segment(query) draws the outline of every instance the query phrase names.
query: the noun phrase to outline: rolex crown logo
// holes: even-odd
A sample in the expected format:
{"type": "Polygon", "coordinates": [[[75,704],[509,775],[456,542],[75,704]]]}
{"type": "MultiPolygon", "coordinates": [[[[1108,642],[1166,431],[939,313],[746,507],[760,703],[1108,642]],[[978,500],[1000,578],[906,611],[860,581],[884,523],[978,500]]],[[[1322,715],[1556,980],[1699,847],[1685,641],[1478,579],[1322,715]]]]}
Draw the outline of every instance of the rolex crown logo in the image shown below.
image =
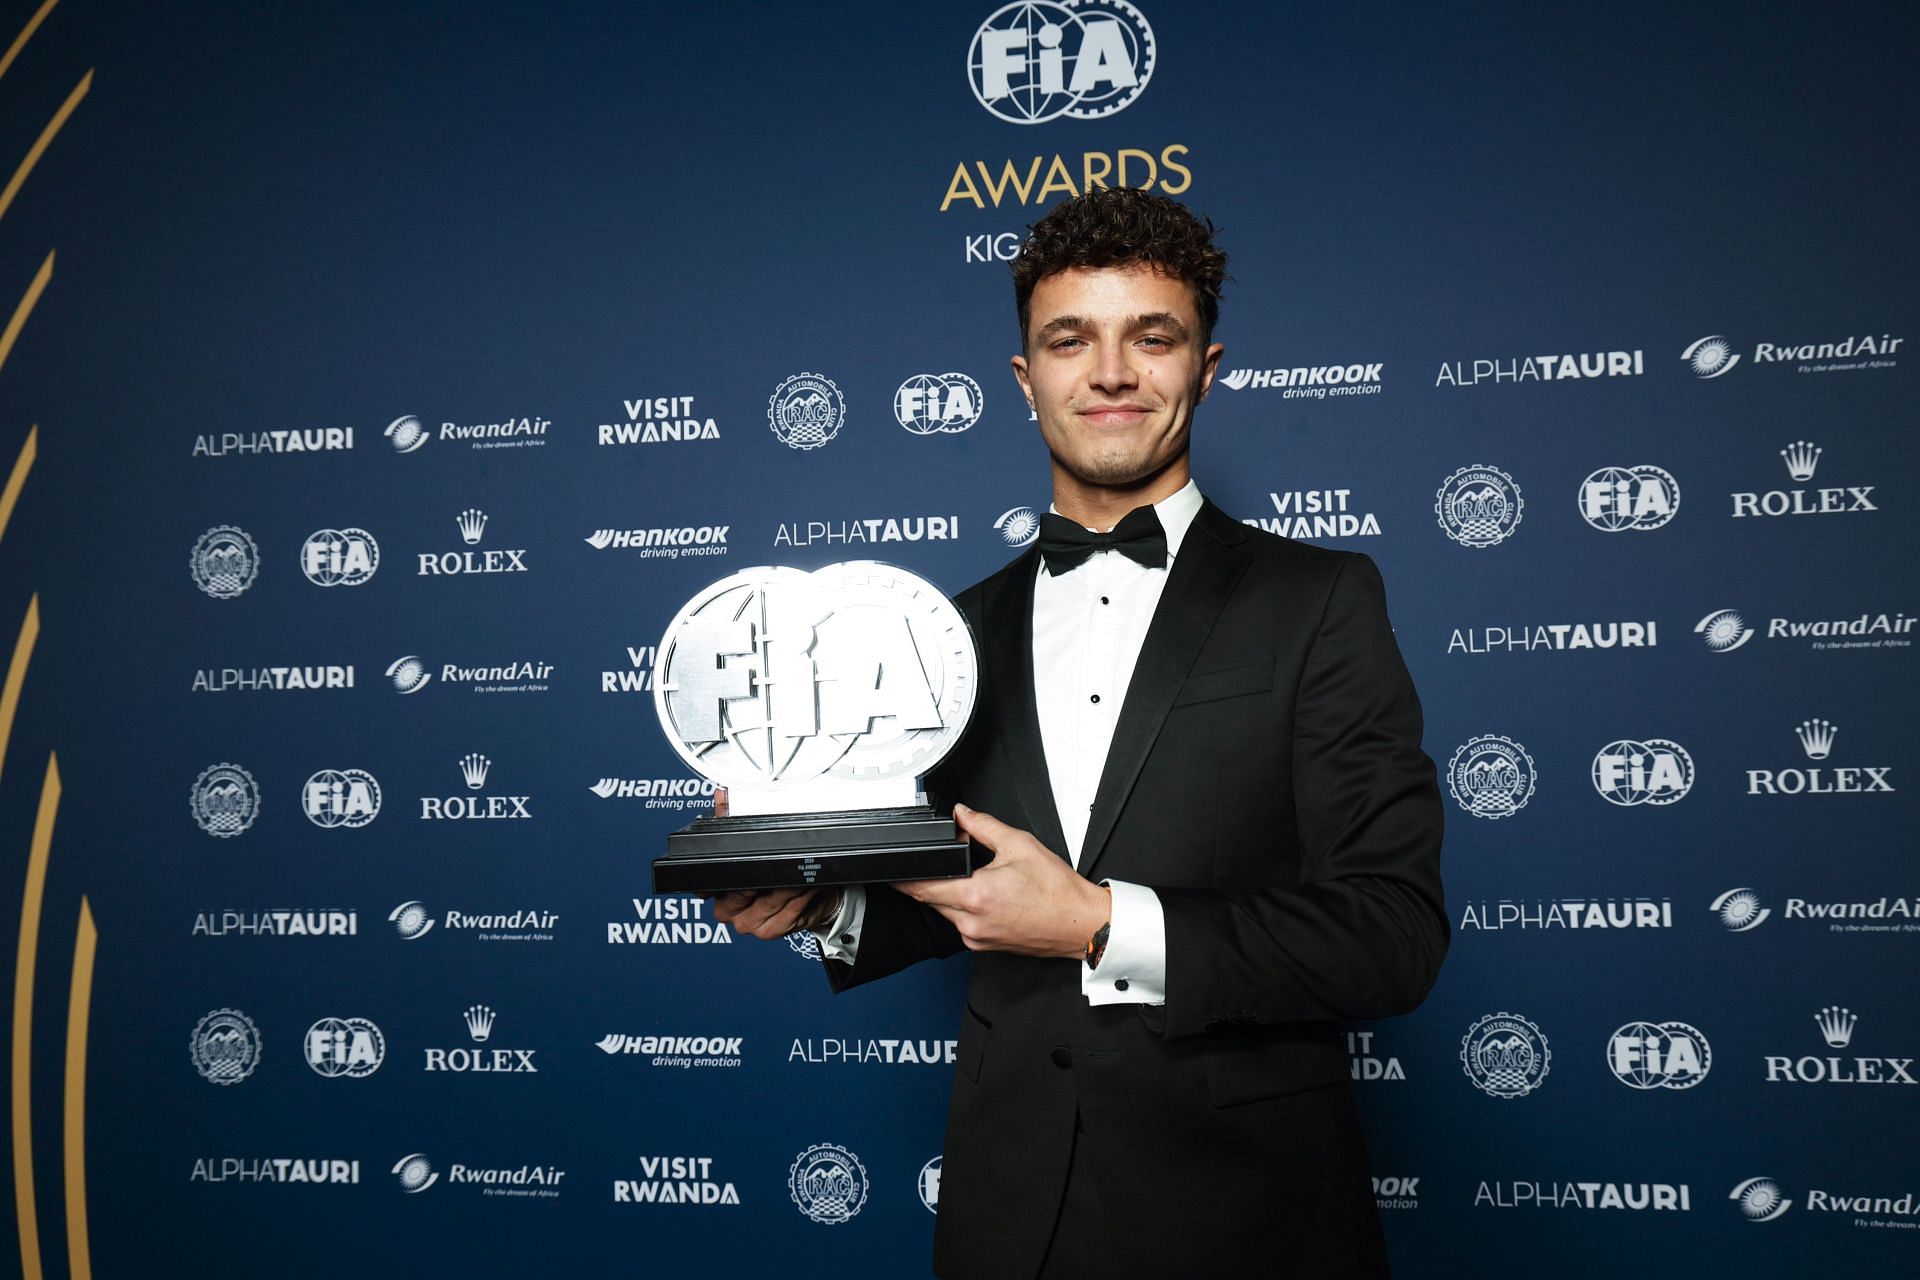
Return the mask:
{"type": "Polygon", "coordinates": [[[1807,756],[1810,760],[1822,760],[1829,756],[1838,729],[1829,721],[1821,719],[1810,719],[1802,723],[1794,730],[1807,756]]]}
{"type": "Polygon", "coordinates": [[[489,1038],[496,1014],[490,1007],[482,1005],[468,1007],[463,1016],[472,1040],[476,1042],[486,1042],[489,1038]]]}
{"type": "Polygon", "coordinates": [[[1822,450],[1810,442],[1798,441],[1780,451],[1793,480],[1803,482],[1813,478],[1822,450]]]}
{"type": "Polygon", "coordinates": [[[1826,1043],[1831,1047],[1840,1048],[1848,1045],[1858,1017],[1842,1007],[1828,1006],[1821,1009],[1816,1019],[1826,1043]]]}
{"type": "Polygon", "coordinates": [[[460,766],[468,788],[477,790],[483,787],[491,764],[490,759],[477,753],[470,753],[461,758],[460,766]]]}
{"type": "Polygon", "coordinates": [[[469,545],[477,544],[481,539],[488,517],[482,510],[470,509],[463,510],[456,519],[464,542],[469,545]]]}

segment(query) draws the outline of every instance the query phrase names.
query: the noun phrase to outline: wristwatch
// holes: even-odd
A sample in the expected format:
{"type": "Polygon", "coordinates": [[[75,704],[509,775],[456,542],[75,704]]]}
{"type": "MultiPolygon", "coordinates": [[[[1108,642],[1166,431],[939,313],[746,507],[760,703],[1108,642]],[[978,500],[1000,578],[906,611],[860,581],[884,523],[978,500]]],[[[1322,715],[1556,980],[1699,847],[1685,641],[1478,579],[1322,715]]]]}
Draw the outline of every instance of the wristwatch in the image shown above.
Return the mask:
{"type": "Polygon", "coordinates": [[[1085,961],[1089,970],[1097,969],[1108,943],[1111,930],[1111,921],[1103,925],[1090,936],[1085,951],[1085,961]]]}

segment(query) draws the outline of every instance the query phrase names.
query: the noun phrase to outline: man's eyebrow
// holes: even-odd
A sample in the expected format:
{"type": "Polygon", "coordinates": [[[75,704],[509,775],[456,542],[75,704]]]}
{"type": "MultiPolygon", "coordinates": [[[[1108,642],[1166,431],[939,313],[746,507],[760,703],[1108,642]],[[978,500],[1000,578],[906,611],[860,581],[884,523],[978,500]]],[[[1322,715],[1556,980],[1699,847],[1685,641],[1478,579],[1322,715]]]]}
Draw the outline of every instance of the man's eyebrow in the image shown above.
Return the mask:
{"type": "Polygon", "coordinates": [[[1058,332],[1081,330],[1089,327],[1089,323],[1085,318],[1071,315],[1063,315],[1050,320],[1040,327],[1036,336],[1045,337],[1058,332]]]}
{"type": "Polygon", "coordinates": [[[1130,328],[1134,331],[1149,329],[1159,329],[1168,331],[1177,337],[1184,338],[1188,336],[1187,326],[1176,316],[1169,312],[1145,313],[1135,318],[1130,328]]]}
{"type": "MultiPolygon", "coordinates": [[[[1181,338],[1189,336],[1189,329],[1178,317],[1171,313],[1163,311],[1138,315],[1127,324],[1127,331],[1132,332],[1148,329],[1161,329],[1181,338]]],[[[1036,331],[1036,336],[1043,338],[1059,332],[1079,331],[1097,327],[1087,317],[1064,315],[1048,321],[1036,331]]]]}

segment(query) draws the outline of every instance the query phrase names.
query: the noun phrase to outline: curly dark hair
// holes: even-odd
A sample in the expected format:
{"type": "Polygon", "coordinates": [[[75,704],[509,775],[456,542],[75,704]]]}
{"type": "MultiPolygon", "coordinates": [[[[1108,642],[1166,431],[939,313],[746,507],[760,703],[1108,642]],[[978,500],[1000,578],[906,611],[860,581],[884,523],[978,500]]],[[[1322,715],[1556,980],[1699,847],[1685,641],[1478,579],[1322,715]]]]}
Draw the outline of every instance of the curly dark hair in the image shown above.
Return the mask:
{"type": "Polygon", "coordinates": [[[1030,228],[1030,233],[1011,265],[1023,350],[1027,342],[1031,296],[1038,283],[1048,276],[1073,267],[1096,268],[1148,263],[1189,285],[1200,317],[1202,346],[1208,342],[1217,321],[1227,255],[1211,242],[1216,230],[1211,220],[1198,218],[1180,202],[1133,187],[1095,188],[1054,208],[1030,228]]]}

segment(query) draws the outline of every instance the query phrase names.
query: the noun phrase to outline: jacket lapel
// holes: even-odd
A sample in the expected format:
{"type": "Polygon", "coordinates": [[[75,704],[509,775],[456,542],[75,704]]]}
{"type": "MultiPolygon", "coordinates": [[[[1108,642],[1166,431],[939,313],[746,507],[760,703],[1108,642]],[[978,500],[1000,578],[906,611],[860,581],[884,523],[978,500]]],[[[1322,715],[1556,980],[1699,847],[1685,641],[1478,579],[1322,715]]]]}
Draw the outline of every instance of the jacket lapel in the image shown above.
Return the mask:
{"type": "MultiPolygon", "coordinates": [[[[1240,526],[1209,501],[1203,507],[1183,540],[1139,654],[1098,787],[1079,865],[1080,873],[1091,878],[1140,771],[1184,681],[1251,557],[1238,545],[1246,537],[1240,526]]],[[[1038,751],[1037,715],[1032,712],[1030,652],[1027,673],[1028,704],[1038,751]]]]}
{"type": "Polygon", "coordinates": [[[984,601],[988,680],[1000,737],[1026,817],[1027,829],[1049,849],[1061,853],[1065,846],[1039,728],[1032,651],[1034,583],[1038,567],[1037,546],[1016,560],[1000,577],[999,589],[984,601]]]}

